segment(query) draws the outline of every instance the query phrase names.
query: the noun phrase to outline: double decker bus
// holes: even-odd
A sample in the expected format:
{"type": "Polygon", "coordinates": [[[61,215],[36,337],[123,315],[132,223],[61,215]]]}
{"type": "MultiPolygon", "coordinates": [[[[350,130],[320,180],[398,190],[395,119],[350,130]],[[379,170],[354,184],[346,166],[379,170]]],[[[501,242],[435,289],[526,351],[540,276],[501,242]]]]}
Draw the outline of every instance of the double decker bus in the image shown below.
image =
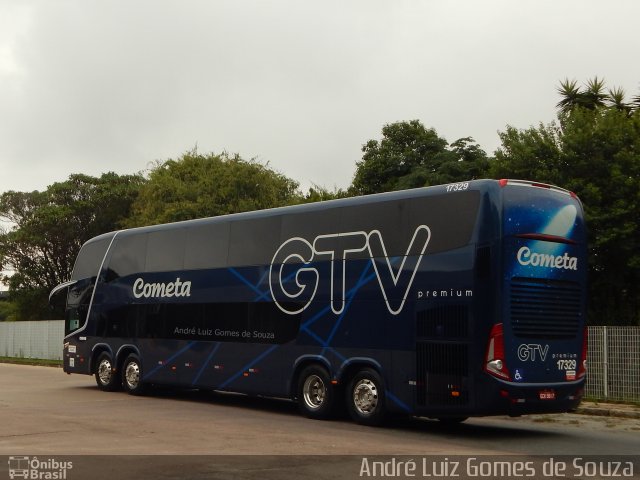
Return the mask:
{"type": "Polygon", "coordinates": [[[467,182],[336,200],[111,232],[89,240],[78,253],[71,279],[50,293],[66,292],[64,372],[94,375],[99,389],[140,394],[151,384],[224,391],[295,399],[305,416],[324,419],[345,407],[356,422],[378,424],[389,414],[399,413],[457,421],[473,416],[571,411],[582,398],[586,364],[586,239],[581,202],[573,193],[554,186],[518,180],[479,180],[467,182]]]}

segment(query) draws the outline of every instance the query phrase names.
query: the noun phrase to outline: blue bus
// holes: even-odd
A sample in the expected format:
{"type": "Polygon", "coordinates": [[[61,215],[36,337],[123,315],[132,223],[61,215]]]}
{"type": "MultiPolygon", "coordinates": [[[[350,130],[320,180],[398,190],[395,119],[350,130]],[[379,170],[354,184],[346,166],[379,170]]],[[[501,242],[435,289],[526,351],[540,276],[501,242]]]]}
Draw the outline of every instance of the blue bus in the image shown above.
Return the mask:
{"type": "Polygon", "coordinates": [[[454,422],[473,416],[571,411],[581,401],[585,379],[587,338],[585,323],[587,248],[582,206],[575,194],[554,186],[521,180],[480,180],[365,196],[110,232],[87,241],[78,254],[71,279],[50,293],[66,292],[64,372],[94,375],[99,389],[142,394],[148,385],[165,385],[295,399],[304,416],[326,419],[345,407],[356,422],[377,425],[389,414],[425,416],[454,422]]]}

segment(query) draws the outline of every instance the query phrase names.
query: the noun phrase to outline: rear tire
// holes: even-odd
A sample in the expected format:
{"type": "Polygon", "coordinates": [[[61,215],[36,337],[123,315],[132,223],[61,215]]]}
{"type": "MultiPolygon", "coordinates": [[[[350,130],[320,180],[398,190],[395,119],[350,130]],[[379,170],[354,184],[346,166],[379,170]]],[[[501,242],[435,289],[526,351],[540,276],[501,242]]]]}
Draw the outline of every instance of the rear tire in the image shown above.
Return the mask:
{"type": "Polygon", "coordinates": [[[102,352],[97,358],[95,371],[94,373],[97,385],[100,390],[107,391],[114,391],[119,390],[121,386],[119,377],[117,374],[111,354],[107,352],[102,352]]]}
{"type": "Polygon", "coordinates": [[[335,386],[331,384],[331,379],[326,369],[320,366],[312,365],[304,369],[298,378],[297,400],[300,412],[309,418],[316,419],[326,419],[331,417],[335,412],[336,400],[337,402],[335,386]]]}
{"type": "Polygon", "coordinates": [[[122,386],[127,393],[134,395],[141,395],[144,393],[146,385],[142,382],[143,374],[141,363],[139,357],[134,353],[128,355],[123,364],[121,373],[122,375],[122,386]]]}
{"type": "Polygon", "coordinates": [[[346,400],[349,413],[353,420],[360,424],[373,426],[383,424],[387,416],[386,407],[386,399],[384,383],[378,372],[370,368],[366,368],[357,373],[353,378],[349,384],[346,400]]]}

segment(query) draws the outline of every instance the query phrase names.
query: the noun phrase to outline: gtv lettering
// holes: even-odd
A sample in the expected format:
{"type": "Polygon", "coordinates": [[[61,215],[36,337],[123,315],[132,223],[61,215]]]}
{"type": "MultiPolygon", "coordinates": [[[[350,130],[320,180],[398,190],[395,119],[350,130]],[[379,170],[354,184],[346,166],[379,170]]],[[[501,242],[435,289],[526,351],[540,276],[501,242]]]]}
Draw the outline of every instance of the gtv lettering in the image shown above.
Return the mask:
{"type": "Polygon", "coordinates": [[[371,260],[380,289],[388,310],[391,314],[396,315],[401,312],[431,237],[431,230],[425,225],[421,225],[416,228],[399,266],[394,266],[388,255],[382,235],[377,229],[367,232],[362,231],[320,235],[311,242],[301,237],[293,237],[282,243],[275,253],[270,265],[270,289],[272,298],[280,310],[288,314],[297,314],[305,310],[314,300],[321,280],[319,270],[311,264],[315,261],[330,261],[330,304],[332,312],[338,316],[344,311],[346,296],[346,273],[348,266],[348,258],[355,253],[366,252],[371,260]]]}
{"type": "Polygon", "coordinates": [[[518,358],[522,361],[536,361],[539,359],[544,362],[549,350],[549,344],[543,346],[539,344],[521,344],[518,348],[517,352],[518,354],[518,358]]]}

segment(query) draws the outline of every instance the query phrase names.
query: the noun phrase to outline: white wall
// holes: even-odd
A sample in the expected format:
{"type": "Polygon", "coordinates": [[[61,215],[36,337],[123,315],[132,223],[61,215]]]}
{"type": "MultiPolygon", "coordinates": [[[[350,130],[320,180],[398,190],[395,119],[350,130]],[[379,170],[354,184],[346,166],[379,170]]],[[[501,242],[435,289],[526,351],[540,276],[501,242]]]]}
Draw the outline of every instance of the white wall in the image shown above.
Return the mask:
{"type": "Polygon", "coordinates": [[[11,357],[61,360],[64,334],[64,320],[46,320],[43,321],[0,322],[0,356],[11,357]]]}

